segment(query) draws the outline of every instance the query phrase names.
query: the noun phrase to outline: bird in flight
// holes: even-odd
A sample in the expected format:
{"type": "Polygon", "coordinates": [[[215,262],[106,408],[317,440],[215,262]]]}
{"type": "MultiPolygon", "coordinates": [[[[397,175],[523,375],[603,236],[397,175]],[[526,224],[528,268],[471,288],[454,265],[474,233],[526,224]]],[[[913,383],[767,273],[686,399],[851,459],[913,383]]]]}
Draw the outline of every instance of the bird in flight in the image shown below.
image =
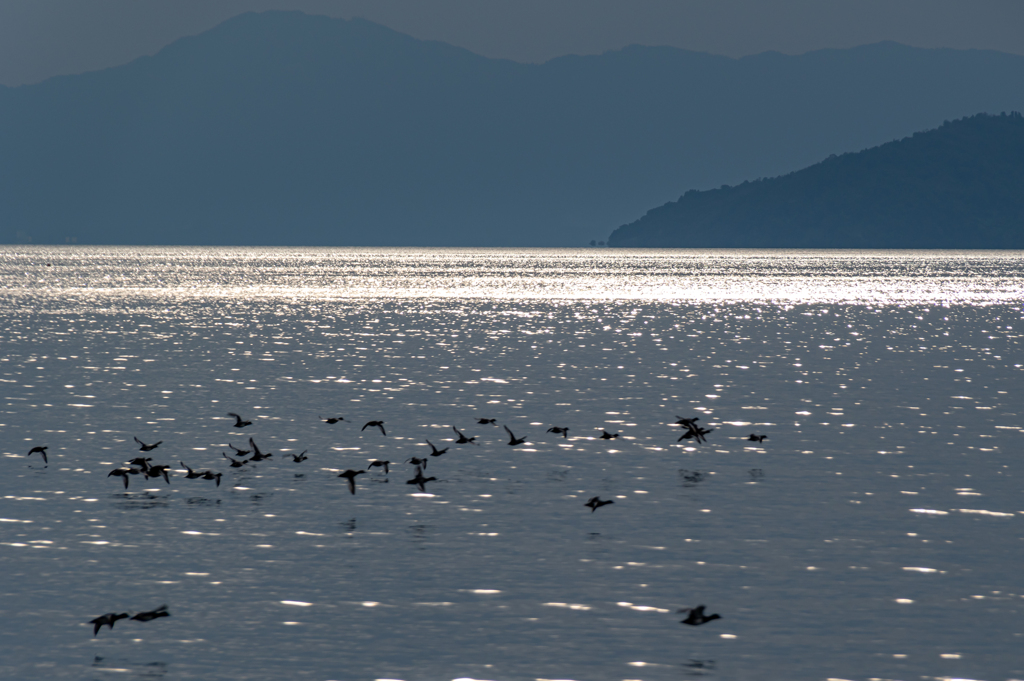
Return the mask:
{"type": "Polygon", "coordinates": [[[322,417],[318,417],[323,421],[328,424],[335,424],[345,419],[342,417],[330,417],[325,419],[322,417]]]}
{"type": "Polygon", "coordinates": [[[680,622],[682,623],[696,626],[701,625],[713,620],[722,618],[719,614],[704,615],[705,605],[701,605],[695,608],[689,608],[680,610],[677,612],[689,612],[688,617],[680,622]]]}
{"type": "Polygon", "coordinates": [[[619,433],[612,434],[602,428],[602,434],[599,439],[609,440],[618,438],[621,434],[619,433]]]}
{"type": "Polygon", "coordinates": [[[496,425],[496,419],[495,419],[478,418],[477,423],[481,425],[485,425],[489,424],[496,425]]]}
{"type": "Polygon", "coordinates": [[[467,444],[465,443],[475,444],[476,436],[472,437],[467,437],[453,425],[453,429],[458,436],[458,441],[457,439],[456,444],[467,444]]]}
{"type": "Polygon", "coordinates": [[[368,468],[383,467],[385,474],[389,474],[389,465],[392,463],[388,460],[375,460],[367,465],[368,468]]]}
{"type": "Polygon", "coordinates": [[[46,451],[48,448],[48,446],[35,446],[28,452],[27,456],[30,456],[35,453],[39,453],[44,460],[44,464],[48,465],[48,461],[46,451]]]}
{"type": "Polygon", "coordinates": [[[561,427],[553,426],[547,430],[547,432],[559,434],[563,435],[563,438],[567,439],[567,433],[569,429],[568,427],[561,427]]]}
{"type": "Polygon", "coordinates": [[[244,420],[237,414],[231,413],[226,414],[235,418],[237,420],[233,426],[235,428],[242,428],[253,424],[251,421],[244,420]]]}
{"type": "Polygon", "coordinates": [[[419,468],[423,468],[425,469],[429,460],[427,459],[423,459],[416,457],[412,457],[405,462],[411,463],[419,468]]]}
{"type": "Polygon", "coordinates": [[[363,469],[358,471],[349,469],[339,474],[339,477],[343,477],[347,479],[350,492],[354,495],[356,492],[355,476],[366,473],[363,469]]]}
{"type": "Polygon", "coordinates": [[[187,465],[180,461],[179,460],[180,465],[186,469],[186,479],[194,479],[203,477],[204,473],[195,471],[187,465]]]}
{"type": "Polygon", "coordinates": [[[443,449],[438,450],[429,440],[425,440],[430,447],[432,451],[431,451],[430,455],[435,457],[440,456],[447,452],[449,448],[447,447],[443,449]]]}
{"type": "Polygon", "coordinates": [[[94,635],[95,637],[102,626],[107,625],[111,630],[116,622],[116,621],[129,617],[129,613],[107,613],[89,621],[94,625],[94,635]]]}
{"type": "Polygon", "coordinates": [[[379,428],[382,434],[386,436],[386,433],[384,427],[384,422],[379,420],[367,422],[361,429],[361,431],[365,430],[368,427],[375,427],[379,428]]]}
{"type": "Polygon", "coordinates": [[[298,454],[287,454],[292,457],[295,463],[299,463],[305,461],[309,457],[305,455],[308,450],[304,450],[298,454]]]}
{"type": "Polygon", "coordinates": [[[436,477],[424,477],[421,469],[417,468],[417,475],[406,483],[416,485],[420,492],[425,492],[425,483],[431,481],[435,481],[436,477]]]}
{"type": "Polygon", "coordinates": [[[598,495],[585,502],[587,503],[583,504],[591,509],[592,513],[602,506],[615,503],[613,500],[601,500],[598,495]]]}
{"type": "Polygon", "coordinates": [[[208,470],[203,473],[201,477],[206,480],[216,480],[216,486],[219,487],[220,485],[221,478],[223,474],[219,472],[217,473],[208,470]]]}
{"type": "Polygon", "coordinates": [[[751,433],[747,439],[749,441],[759,442],[760,443],[767,439],[767,435],[758,435],[751,433]]]}
{"type": "Polygon", "coordinates": [[[508,444],[511,446],[516,446],[525,442],[526,442],[526,438],[516,438],[512,432],[507,426],[502,426],[510,436],[510,440],[508,444]]]}
{"type": "Polygon", "coordinates": [[[171,616],[167,609],[168,605],[163,605],[153,610],[138,613],[130,618],[132,620],[147,622],[158,618],[171,616]]]}
{"type": "Polygon", "coordinates": [[[257,446],[252,438],[250,438],[249,443],[252,453],[252,457],[248,460],[251,462],[256,462],[270,458],[274,455],[271,453],[264,454],[257,446]]]}
{"type": "Polygon", "coordinates": [[[162,442],[162,440],[150,445],[143,442],[136,437],[133,438],[140,446],[140,451],[147,452],[157,448],[162,442]]]}

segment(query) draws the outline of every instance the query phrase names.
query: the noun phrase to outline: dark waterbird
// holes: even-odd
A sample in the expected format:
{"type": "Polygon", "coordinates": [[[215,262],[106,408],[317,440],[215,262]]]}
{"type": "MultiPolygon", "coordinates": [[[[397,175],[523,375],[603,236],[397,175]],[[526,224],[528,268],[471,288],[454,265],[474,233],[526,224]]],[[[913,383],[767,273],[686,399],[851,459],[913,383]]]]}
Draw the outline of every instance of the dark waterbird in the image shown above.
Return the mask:
{"type": "Polygon", "coordinates": [[[345,421],[343,417],[329,417],[325,419],[321,416],[322,417],[318,417],[323,421],[328,424],[335,424],[341,421],[345,421]]]}
{"type": "Polygon", "coordinates": [[[458,435],[458,439],[455,444],[467,444],[465,443],[475,444],[475,440],[477,439],[477,436],[471,437],[467,437],[457,428],[453,426],[453,431],[458,435]]]}
{"type": "Polygon", "coordinates": [[[429,460],[416,457],[412,457],[405,462],[407,463],[411,463],[419,468],[423,468],[425,469],[429,460]]]}
{"type": "Polygon", "coordinates": [[[247,426],[252,425],[252,422],[247,420],[243,420],[240,415],[233,413],[226,414],[235,418],[236,420],[235,425],[234,423],[233,428],[243,428],[247,426]]]}
{"type": "Polygon", "coordinates": [[[553,426],[546,431],[550,433],[562,434],[563,438],[567,439],[567,435],[569,428],[567,427],[561,427],[553,426]]]}
{"type": "Polygon", "coordinates": [[[247,455],[251,453],[251,449],[242,449],[235,447],[229,442],[229,448],[235,451],[236,455],[243,456],[247,455]]]}
{"type": "Polygon", "coordinates": [[[601,500],[599,496],[595,496],[586,502],[584,505],[591,508],[592,513],[596,511],[599,508],[606,505],[615,503],[613,500],[601,500]]]}
{"type": "Polygon", "coordinates": [[[249,463],[249,460],[238,460],[231,457],[225,453],[221,453],[223,457],[229,460],[230,466],[234,468],[238,468],[243,466],[249,463]]]}
{"type": "Polygon", "coordinates": [[[134,466],[139,466],[141,470],[140,472],[144,472],[148,470],[150,466],[149,463],[153,459],[148,457],[136,457],[126,463],[127,465],[134,466]]]}
{"type": "Polygon", "coordinates": [[[181,466],[186,469],[186,479],[194,479],[203,477],[203,472],[197,472],[192,469],[187,465],[180,461],[179,462],[181,466]]]}
{"type": "Polygon", "coordinates": [[[111,630],[116,622],[116,621],[129,617],[129,613],[107,613],[88,622],[94,625],[94,638],[102,626],[107,625],[111,630]]]}
{"type": "Polygon", "coordinates": [[[416,485],[420,492],[425,492],[425,483],[431,481],[435,481],[437,477],[424,477],[421,469],[417,469],[417,473],[415,477],[407,482],[407,484],[416,485]]]}
{"type": "Polygon", "coordinates": [[[510,436],[510,440],[508,444],[511,446],[517,446],[526,442],[526,438],[516,438],[512,432],[507,426],[502,426],[510,436]]]}
{"type": "Polygon", "coordinates": [[[496,419],[478,418],[477,423],[480,425],[488,425],[486,424],[496,425],[496,419]]]}
{"type": "Polygon", "coordinates": [[[612,434],[602,428],[602,434],[599,439],[608,440],[615,439],[619,437],[621,433],[612,434]]]}
{"type": "Polygon", "coordinates": [[[430,447],[432,451],[431,451],[430,455],[435,457],[440,456],[447,452],[449,449],[448,447],[438,450],[429,440],[425,440],[430,447]]]}
{"type": "Polygon", "coordinates": [[[138,470],[125,467],[120,467],[108,473],[107,477],[116,476],[122,478],[125,490],[129,485],[129,475],[136,474],[143,472],[138,470]]]}
{"type": "Polygon", "coordinates": [[[358,470],[358,471],[349,469],[339,474],[338,477],[343,477],[347,479],[350,492],[353,496],[356,492],[355,476],[366,473],[366,470],[358,470]]]}
{"type": "Polygon", "coordinates": [[[167,484],[169,484],[169,474],[170,466],[166,465],[159,465],[155,466],[151,466],[147,469],[143,471],[143,473],[147,479],[152,478],[157,478],[162,476],[167,484]]]}
{"type": "Polygon", "coordinates": [[[207,470],[202,473],[201,477],[206,480],[216,480],[216,486],[219,487],[221,482],[221,478],[223,474],[219,472],[217,473],[207,470]]]}
{"type": "Polygon", "coordinates": [[[168,605],[163,605],[153,610],[138,613],[130,618],[132,620],[146,622],[163,617],[167,617],[171,615],[167,610],[168,605]]]}
{"type": "Polygon", "coordinates": [[[163,441],[158,441],[153,444],[147,444],[143,442],[136,437],[134,437],[135,442],[140,445],[140,451],[147,452],[151,451],[157,448],[163,441]]]}
{"type": "Polygon", "coordinates": [[[387,460],[375,460],[367,465],[371,469],[377,467],[383,467],[386,476],[389,472],[389,466],[391,462],[387,460]]]}
{"type": "Polygon", "coordinates": [[[273,454],[271,453],[263,453],[257,446],[251,437],[248,441],[252,451],[252,457],[248,460],[251,462],[257,462],[265,459],[272,458],[273,454]]]}
{"type": "Polygon", "coordinates": [[[301,463],[309,458],[305,455],[308,450],[304,450],[298,454],[286,454],[286,456],[291,456],[294,463],[301,463]]]}
{"type": "Polygon", "coordinates": [[[30,456],[35,453],[37,453],[41,455],[44,461],[44,464],[48,465],[48,460],[46,452],[49,446],[35,446],[30,450],[26,456],[30,456]]]}
{"type": "Polygon", "coordinates": [[[701,625],[713,620],[722,618],[719,614],[704,615],[705,605],[701,605],[694,608],[686,609],[682,609],[677,612],[689,612],[688,617],[680,622],[682,623],[696,626],[701,625]]]}
{"type": "Polygon", "coordinates": [[[384,422],[379,420],[374,421],[369,421],[361,428],[361,432],[368,427],[375,427],[379,428],[382,434],[386,436],[386,432],[384,428],[384,422]]]}
{"type": "Polygon", "coordinates": [[[767,439],[767,435],[758,435],[751,433],[746,440],[760,443],[767,439]]]}

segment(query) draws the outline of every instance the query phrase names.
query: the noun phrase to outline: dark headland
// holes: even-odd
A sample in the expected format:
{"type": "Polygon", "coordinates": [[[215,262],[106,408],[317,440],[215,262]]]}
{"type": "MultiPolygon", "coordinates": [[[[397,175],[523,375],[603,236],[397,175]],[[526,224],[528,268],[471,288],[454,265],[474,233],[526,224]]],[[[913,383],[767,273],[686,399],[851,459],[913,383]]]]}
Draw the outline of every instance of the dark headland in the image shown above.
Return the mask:
{"type": "Polygon", "coordinates": [[[638,220],[614,230],[608,244],[617,247],[761,248],[863,248],[1024,249],[1024,117],[1015,112],[1001,115],[980,115],[944,123],[941,127],[856,153],[832,156],[815,165],[790,174],[707,191],[690,190],[677,200],[654,209],[638,220]]]}

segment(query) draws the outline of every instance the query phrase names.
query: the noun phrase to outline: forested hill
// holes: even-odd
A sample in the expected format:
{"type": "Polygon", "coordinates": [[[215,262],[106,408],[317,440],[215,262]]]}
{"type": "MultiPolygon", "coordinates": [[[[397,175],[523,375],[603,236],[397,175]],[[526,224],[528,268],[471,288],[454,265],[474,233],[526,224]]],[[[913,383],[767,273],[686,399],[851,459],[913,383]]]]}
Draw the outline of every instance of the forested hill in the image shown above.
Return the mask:
{"type": "Polygon", "coordinates": [[[981,114],[947,123],[938,128],[856,153],[843,154],[791,174],[707,191],[688,191],[680,199],[651,210],[639,220],[614,230],[608,244],[619,247],[837,248],[1024,248],[1024,118],[1017,112],[999,115],[981,114]]]}

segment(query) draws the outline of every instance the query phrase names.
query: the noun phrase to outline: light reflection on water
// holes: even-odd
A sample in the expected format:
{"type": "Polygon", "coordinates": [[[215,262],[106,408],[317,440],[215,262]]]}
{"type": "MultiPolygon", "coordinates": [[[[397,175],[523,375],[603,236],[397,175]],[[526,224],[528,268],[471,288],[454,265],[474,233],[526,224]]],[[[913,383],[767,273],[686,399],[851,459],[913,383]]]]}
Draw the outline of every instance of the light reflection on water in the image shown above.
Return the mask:
{"type": "Polygon", "coordinates": [[[74,298],[153,296],[168,301],[198,297],[221,298],[279,297],[305,299],[429,298],[617,300],[768,301],[803,303],[895,303],[912,302],[989,304],[1018,298],[1021,289],[1024,251],[867,251],[624,249],[332,249],[24,247],[7,246],[0,250],[0,273],[8,296],[16,297],[43,290],[74,298]]]}
{"type": "Polygon", "coordinates": [[[1021,254],[748,252],[129,249],[5,247],[0,253],[2,295],[0,537],[5,613],[0,678],[226,678],[562,679],[1022,677],[1019,571],[1024,510],[1020,502],[1021,254]],[[147,455],[175,469],[171,482],[133,478],[127,491],[106,473],[140,453],[132,437],[165,443],[147,455]],[[165,602],[173,616],[146,623],[123,621],[93,638],[86,622],[101,613],[149,610],[165,602]],[[221,455],[251,438],[275,458],[234,470],[221,455]],[[679,416],[696,416],[714,430],[703,445],[677,441],[679,416]],[[395,462],[389,475],[376,468],[359,477],[355,496],[336,475],[378,458],[395,462]],[[677,610],[701,604],[724,617],[701,627],[680,625],[677,610]],[[408,484],[413,456],[430,458],[426,493],[408,484]],[[180,464],[224,472],[222,483],[186,479],[180,464]],[[479,438],[478,445],[454,445],[453,425],[479,438]],[[49,466],[24,453],[35,444],[49,445],[49,466]],[[616,502],[593,513],[583,503],[596,495],[616,502]],[[509,448],[503,423],[528,443],[509,448]],[[255,422],[236,432],[229,410],[255,422]],[[389,436],[361,425],[383,418],[389,436]],[[545,431],[552,425],[570,426],[567,439],[545,431]],[[450,451],[431,459],[426,440],[450,451]],[[609,442],[598,439],[602,429],[623,434],[609,442]]]}

